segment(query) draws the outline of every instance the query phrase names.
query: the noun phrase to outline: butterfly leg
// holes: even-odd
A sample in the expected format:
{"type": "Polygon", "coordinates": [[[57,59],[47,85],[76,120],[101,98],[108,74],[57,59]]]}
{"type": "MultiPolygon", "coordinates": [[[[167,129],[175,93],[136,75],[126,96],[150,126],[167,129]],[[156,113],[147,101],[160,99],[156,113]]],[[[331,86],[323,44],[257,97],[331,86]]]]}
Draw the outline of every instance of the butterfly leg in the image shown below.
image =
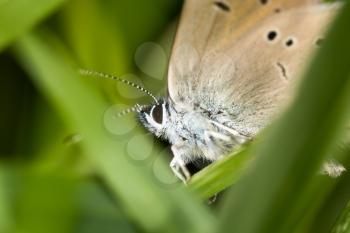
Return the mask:
{"type": "Polygon", "coordinates": [[[182,182],[186,184],[187,183],[187,179],[186,176],[182,173],[182,169],[181,168],[177,162],[178,161],[174,158],[173,158],[170,164],[170,166],[172,170],[176,177],[180,179],[182,182]]]}
{"type": "Polygon", "coordinates": [[[186,184],[189,179],[190,179],[191,175],[186,166],[186,165],[184,161],[181,157],[180,151],[174,146],[171,147],[174,157],[171,162],[170,165],[171,168],[176,177],[177,177],[183,182],[186,184]]]}

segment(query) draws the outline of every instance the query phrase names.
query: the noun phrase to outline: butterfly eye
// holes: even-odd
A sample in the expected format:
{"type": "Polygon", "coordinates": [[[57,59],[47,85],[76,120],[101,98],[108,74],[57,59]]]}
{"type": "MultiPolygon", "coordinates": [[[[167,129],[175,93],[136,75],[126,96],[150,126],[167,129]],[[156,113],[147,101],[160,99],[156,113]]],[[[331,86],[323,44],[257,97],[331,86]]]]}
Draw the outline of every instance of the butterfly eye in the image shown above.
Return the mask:
{"type": "Polygon", "coordinates": [[[163,120],[163,105],[159,104],[157,105],[156,105],[151,109],[151,113],[150,114],[154,121],[159,124],[162,124],[163,120]]]}
{"type": "Polygon", "coordinates": [[[260,0],[260,2],[263,6],[264,5],[268,3],[268,0],[260,0]]]}

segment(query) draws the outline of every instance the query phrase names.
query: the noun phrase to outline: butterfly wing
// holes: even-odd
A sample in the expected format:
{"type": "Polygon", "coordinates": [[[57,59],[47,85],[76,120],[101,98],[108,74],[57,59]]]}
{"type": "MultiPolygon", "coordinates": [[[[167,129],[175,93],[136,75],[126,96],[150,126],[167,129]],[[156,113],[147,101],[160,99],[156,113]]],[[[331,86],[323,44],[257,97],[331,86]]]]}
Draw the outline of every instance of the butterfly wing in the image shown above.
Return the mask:
{"type": "Polygon", "coordinates": [[[235,40],[237,40],[252,28],[256,27],[257,22],[271,15],[283,12],[292,8],[317,4],[320,0],[243,0],[221,0],[217,1],[209,0],[186,0],[183,10],[174,46],[176,47],[185,43],[190,43],[198,51],[200,55],[209,48],[210,49],[222,44],[225,40],[231,43],[235,40]]]}
{"type": "Polygon", "coordinates": [[[199,106],[204,109],[213,112],[223,111],[229,114],[221,116],[220,122],[226,121],[230,127],[245,135],[252,136],[268,123],[282,100],[286,98],[291,80],[296,78],[305,66],[307,59],[320,42],[326,27],[337,10],[337,4],[323,4],[307,1],[234,1],[218,2],[189,0],[185,6],[185,12],[181,20],[174,46],[168,74],[168,90],[170,98],[178,108],[185,108],[190,106],[199,106]]]}

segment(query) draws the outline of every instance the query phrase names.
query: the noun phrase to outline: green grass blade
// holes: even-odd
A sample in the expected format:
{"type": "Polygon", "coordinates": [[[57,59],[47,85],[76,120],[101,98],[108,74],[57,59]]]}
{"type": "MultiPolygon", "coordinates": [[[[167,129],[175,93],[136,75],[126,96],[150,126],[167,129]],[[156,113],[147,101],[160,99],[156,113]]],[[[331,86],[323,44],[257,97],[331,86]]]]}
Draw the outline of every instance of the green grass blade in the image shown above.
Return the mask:
{"type": "Polygon", "coordinates": [[[6,0],[4,1],[0,1],[0,51],[4,49],[8,45],[19,36],[23,34],[53,12],[56,8],[66,0],[6,0]]]}
{"type": "Polygon", "coordinates": [[[236,152],[231,155],[220,160],[208,166],[197,173],[192,177],[189,183],[190,189],[200,197],[203,199],[207,199],[235,183],[241,176],[249,165],[253,158],[249,152],[249,150],[242,150],[236,152]]]}
{"type": "Polygon", "coordinates": [[[50,232],[54,233],[69,232],[73,232],[76,215],[77,206],[76,203],[76,180],[71,176],[64,174],[38,173],[25,170],[18,172],[13,172],[9,178],[14,184],[8,183],[9,187],[13,188],[12,193],[13,205],[15,206],[16,220],[16,229],[18,232],[37,233],[43,233],[50,232]]]}
{"type": "Polygon", "coordinates": [[[0,166],[0,232],[7,233],[11,231],[13,226],[13,219],[12,221],[13,214],[10,210],[9,200],[7,191],[6,186],[6,173],[2,166],[0,166]]]}
{"type": "Polygon", "coordinates": [[[17,232],[39,233],[44,232],[72,232],[74,220],[76,216],[76,198],[75,194],[76,183],[76,179],[66,174],[48,173],[38,173],[24,169],[15,169],[12,167],[1,168],[0,173],[0,232],[4,233],[17,232]]]}
{"type": "Polygon", "coordinates": [[[336,137],[344,126],[350,104],[350,70],[348,62],[350,58],[350,34],[348,30],[350,21],[350,5],[346,5],[342,10],[331,31],[328,40],[324,45],[307,74],[299,90],[299,94],[289,110],[270,128],[265,132],[264,139],[255,146],[251,152],[257,156],[256,164],[250,168],[250,173],[237,184],[224,205],[222,222],[218,231],[246,233],[267,232],[292,232],[297,229],[300,218],[311,204],[314,209],[316,204],[323,201],[325,195],[332,186],[327,184],[323,190],[322,183],[315,176],[324,158],[328,155],[336,137]],[[315,193],[316,189],[321,197],[309,195],[315,193]]]}
{"type": "MultiPolygon", "coordinates": [[[[106,1],[102,2],[98,0],[91,0],[87,1],[81,0],[76,0],[68,3],[62,8],[62,11],[59,15],[59,20],[64,34],[67,39],[67,43],[79,61],[84,67],[96,69],[109,73],[126,73],[131,70],[128,68],[130,59],[126,57],[128,43],[126,43],[125,32],[122,31],[118,22],[114,21],[109,11],[112,9],[115,15],[119,15],[124,8],[111,7],[106,1]],[[83,9],[80,8],[84,5],[83,9]]],[[[128,13],[133,14],[133,12],[128,13]]]]}
{"type": "Polygon", "coordinates": [[[17,44],[17,51],[20,61],[30,74],[34,82],[42,92],[50,99],[65,122],[71,126],[74,126],[84,139],[81,145],[88,159],[96,169],[96,173],[100,176],[120,202],[126,214],[143,229],[149,232],[180,232],[184,231],[195,232],[210,232],[214,223],[214,219],[208,210],[201,205],[194,199],[189,197],[182,188],[169,190],[159,186],[154,180],[149,169],[143,166],[134,166],[124,155],[125,138],[115,140],[108,135],[102,125],[103,113],[110,105],[94,87],[88,84],[86,79],[77,75],[77,71],[70,66],[63,48],[54,43],[54,38],[35,33],[25,37],[17,44]]]}
{"type": "Polygon", "coordinates": [[[77,200],[79,207],[79,221],[77,221],[77,225],[74,232],[85,233],[96,233],[100,232],[105,233],[113,233],[117,232],[128,233],[134,233],[136,232],[131,225],[130,221],[120,210],[119,206],[115,204],[115,200],[111,198],[109,194],[105,189],[101,189],[100,185],[93,182],[81,182],[78,188],[78,196],[77,200]]]}
{"type": "MultiPolygon", "coordinates": [[[[331,191],[322,205],[317,211],[317,213],[314,217],[313,221],[311,221],[308,227],[308,232],[327,233],[331,232],[331,229],[339,223],[337,220],[345,209],[346,205],[350,199],[350,186],[348,185],[350,181],[350,174],[347,170],[341,176],[336,179],[332,179],[334,184],[333,190],[331,191]]],[[[342,161],[345,168],[349,168],[350,162],[350,144],[348,144],[350,141],[347,140],[347,144],[344,144],[336,149],[331,155],[334,156],[342,161]]],[[[318,196],[319,192],[314,195],[318,196]]]]}
{"type": "Polygon", "coordinates": [[[331,233],[349,233],[350,231],[350,202],[349,202],[343,212],[336,224],[331,233]]]}

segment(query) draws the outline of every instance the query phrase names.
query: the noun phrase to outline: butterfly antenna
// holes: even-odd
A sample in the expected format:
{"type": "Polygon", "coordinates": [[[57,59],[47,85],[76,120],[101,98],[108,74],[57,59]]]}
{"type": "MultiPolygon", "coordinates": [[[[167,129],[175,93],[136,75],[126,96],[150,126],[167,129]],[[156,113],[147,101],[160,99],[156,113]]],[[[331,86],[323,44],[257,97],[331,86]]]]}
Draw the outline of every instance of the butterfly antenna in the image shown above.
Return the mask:
{"type": "MultiPolygon", "coordinates": [[[[91,70],[81,69],[80,68],[79,72],[81,75],[86,76],[90,76],[102,78],[110,79],[118,81],[123,83],[127,85],[137,89],[145,93],[149,96],[158,104],[158,101],[156,97],[149,91],[139,85],[124,79],[108,74],[91,70]]],[[[136,105],[135,106],[136,108],[136,105]]]]}
{"type": "Polygon", "coordinates": [[[128,114],[132,112],[139,112],[146,106],[142,106],[138,104],[137,104],[132,107],[124,110],[116,114],[116,117],[121,117],[128,114]]]}

